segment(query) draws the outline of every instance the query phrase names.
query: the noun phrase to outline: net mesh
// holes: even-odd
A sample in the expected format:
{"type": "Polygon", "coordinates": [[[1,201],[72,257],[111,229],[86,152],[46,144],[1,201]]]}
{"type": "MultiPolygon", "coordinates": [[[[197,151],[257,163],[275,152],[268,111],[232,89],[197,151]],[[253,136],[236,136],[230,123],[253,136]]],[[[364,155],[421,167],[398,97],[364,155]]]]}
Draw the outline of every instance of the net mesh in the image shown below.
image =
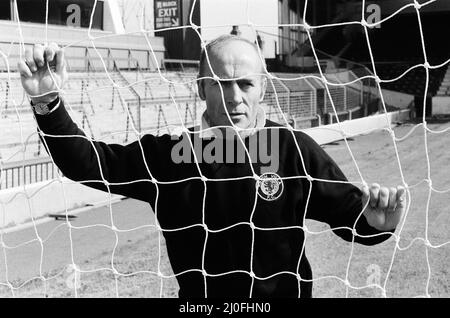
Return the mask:
{"type": "MultiPolygon", "coordinates": [[[[338,132],[343,138],[344,147],[356,172],[350,183],[361,186],[368,184],[350,144],[350,135],[342,125],[339,114],[339,100],[333,90],[345,87],[357,86],[365,80],[374,80],[386,119],[384,130],[389,136],[394,154],[391,160],[395,161],[401,184],[406,188],[408,206],[404,217],[393,237],[395,244],[391,247],[390,258],[382,281],[367,281],[361,284],[352,284],[352,266],[359,248],[352,241],[343,275],[316,275],[312,282],[337,281],[345,285],[345,296],[352,296],[351,292],[374,287],[386,298],[396,258],[419,242],[423,243],[427,270],[425,287],[414,296],[430,297],[430,282],[433,276],[429,253],[445,253],[445,247],[450,241],[431,243],[429,233],[429,218],[432,195],[450,193],[450,188],[437,188],[433,184],[428,144],[430,136],[444,136],[450,128],[432,129],[427,122],[425,114],[425,99],[422,119],[400,138],[392,127],[380,84],[397,81],[415,68],[424,68],[426,77],[424,97],[428,95],[429,71],[445,66],[449,61],[436,65],[431,65],[428,60],[421,20],[421,9],[435,1],[420,3],[416,1],[407,4],[391,15],[372,25],[365,20],[313,26],[307,23],[306,13],[311,1],[305,1],[303,23],[285,26],[302,28],[306,33],[316,63],[320,66],[320,58],[312,40],[312,32],[319,28],[349,25],[363,26],[372,65],[373,74],[362,76],[349,81],[331,77],[318,67],[319,74],[286,75],[266,73],[274,114],[292,134],[297,130],[290,126],[285,105],[282,101],[284,88],[280,90],[280,85],[287,86],[289,82],[310,80],[324,89],[324,98],[334,114],[338,132]],[[368,30],[387,21],[408,8],[413,8],[417,16],[423,53],[424,63],[415,65],[396,78],[382,80],[377,74],[377,66],[374,59],[368,30]],[[400,154],[399,145],[418,130],[422,131],[426,177],[414,184],[408,184],[400,154]],[[411,212],[412,192],[424,185],[423,194],[426,203],[424,210],[425,230],[424,235],[410,238],[409,243],[401,244],[405,225],[411,212]]],[[[10,232],[6,229],[0,230],[0,240],[4,261],[4,277],[0,284],[13,296],[17,296],[24,287],[38,281],[42,283],[45,295],[49,284],[66,272],[70,273],[70,284],[65,284],[71,295],[80,296],[83,275],[96,274],[110,276],[115,296],[121,296],[120,283],[123,278],[140,277],[147,283],[146,277],[159,282],[158,297],[165,297],[164,285],[170,280],[187,272],[198,271],[204,276],[205,296],[209,295],[205,278],[241,273],[249,275],[253,281],[247,295],[252,296],[254,280],[266,280],[277,275],[287,274],[296,277],[299,283],[306,280],[298,274],[299,260],[296,272],[280,272],[268,277],[258,277],[253,270],[253,254],[255,231],[286,230],[295,228],[305,233],[302,255],[310,238],[329,233],[334,229],[315,230],[303,219],[304,226],[280,228],[260,228],[253,223],[257,196],[249,222],[240,223],[218,230],[209,229],[205,222],[193,225],[204,228],[206,234],[203,252],[203,265],[209,236],[239,226],[246,225],[252,230],[251,271],[235,271],[216,274],[208,273],[204,267],[174,274],[164,264],[164,247],[163,232],[182,231],[187,228],[163,229],[158,222],[158,208],[154,210],[155,218],[153,225],[144,223],[131,228],[122,228],[117,224],[114,208],[115,197],[109,192],[108,212],[110,224],[77,225],[70,217],[70,212],[67,207],[64,215],[65,221],[44,236],[38,229],[41,221],[35,217],[32,199],[52,184],[57,184],[63,195],[62,201],[68,202],[66,195],[68,184],[52,162],[44,169],[35,171],[34,175],[53,173],[51,180],[47,181],[37,190],[31,193],[24,181],[21,190],[7,200],[0,201],[5,226],[5,207],[21,196],[26,197],[34,236],[28,240],[16,245],[9,244],[6,237],[10,232]],[[155,270],[124,270],[115,257],[120,250],[119,243],[122,234],[146,231],[153,233],[156,244],[155,270]],[[109,264],[92,269],[86,269],[76,261],[77,230],[94,230],[98,231],[107,230],[112,236],[112,253],[107,257],[109,264]],[[34,256],[39,260],[39,275],[18,283],[9,279],[8,256],[13,250],[37,244],[38,253],[34,256]],[[69,243],[70,267],[51,274],[45,272],[46,243],[61,229],[66,229],[69,243]]],[[[91,47],[92,59],[102,74],[78,75],[73,73],[67,87],[59,88],[71,116],[86,134],[84,138],[92,143],[94,138],[109,141],[127,142],[137,140],[145,159],[140,139],[145,134],[162,134],[181,128],[182,132],[192,134],[188,127],[198,124],[205,105],[200,101],[190,102],[195,95],[196,74],[187,72],[169,73],[158,67],[157,76],[135,72],[112,72],[109,64],[95,44],[105,36],[95,36],[92,32],[93,11],[86,37],[91,47]],[[107,133],[97,130],[92,123],[108,111],[111,115],[118,110],[121,120],[113,119],[121,127],[107,133]],[[138,96],[164,100],[137,111],[138,107],[131,101],[138,96]],[[90,100],[89,105],[102,105],[97,109],[76,101],[80,99],[90,100]],[[157,118],[158,124],[144,122],[146,118],[157,118]],[[157,91],[165,93],[160,96],[151,95],[157,91]]],[[[18,129],[13,132],[20,135],[20,149],[0,163],[1,184],[7,184],[9,178],[6,167],[9,161],[22,160],[24,171],[28,156],[27,148],[35,147],[36,153],[43,154],[31,115],[25,112],[29,101],[21,90],[17,74],[11,71],[11,53],[0,49],[0,54],[7,69],[2,85],[4,100],[3,116],[14,117],[18,129]]],[[[193,29],[201,40],[202,48],[206,45],[200,31],[202,27],[192,23],[192,11],[189,25],[159,31],[193,29]]],[[[149,52],[156,65],[158,59],[149,37],[150,31],[142,28],[139,33],[144,36],[149,52]]],[[[16,0],[13,9],[19,18],[16,23],[20,37],[21,55],[26,47],[16,0]]],[[[248,27],[252,29],[255,40],[260,25],[253,24],[248,13],[251,9],[247,0],[248,27]]],[[[141,180],[155,184],[158,188],[165,183],[155,179],[146,163],[149,179],[141,180]]],[[[206,189],[208,181],[214,181],[204,176],[195,157],[199,175],[198,180],[202,181],[206,189]]],[[[337,182],[330,180],[319,180],[308,174],[294,178],[303,178],[310,182],[337,182]]],[[[299,96],[299,101],[316,98],[317,90],[311,89],[307,95],[299,96]]],[[[48,43],[48,13],[49,1],[46,1],[45,43],[48,43]]],[[[253,176],[248,177],[257,181],[261,179],[251,166],[253,176]]],[[[206,191],[203,198],[203,220],[205,220],[206,191]]],[[[296,144],[297,150],[304,165],[300,146],[296,144]]],[[[101,171],[103,183],[109,188],[111,184],[106,181],[101,171]]],[[[27,183],[42,181],[36,177],[27,183]]],[[[63,47],[68,48],[77,43],[71,43],[63,47]]],[[[215,77],[206,77],[217,81],[221,78],[215,77]]],[[[363,134],[371,134],[373,130],[367,130],[363,134]]],[[[207,64],[211,66],[207,53],[207,64]]],[[[105,126],[111,126],[111,122],[106,122],[105,126]]],[[[246,149],[246,156],[250,159],[250,155],[246,149]]],[[[238,180],[242,178],[232,178],[227,180],[238,180]]],[[[367,7],[362,0],[362,8],[367,7]]],[[[264,55],[259,51],[260,59],[264,55]]]]}

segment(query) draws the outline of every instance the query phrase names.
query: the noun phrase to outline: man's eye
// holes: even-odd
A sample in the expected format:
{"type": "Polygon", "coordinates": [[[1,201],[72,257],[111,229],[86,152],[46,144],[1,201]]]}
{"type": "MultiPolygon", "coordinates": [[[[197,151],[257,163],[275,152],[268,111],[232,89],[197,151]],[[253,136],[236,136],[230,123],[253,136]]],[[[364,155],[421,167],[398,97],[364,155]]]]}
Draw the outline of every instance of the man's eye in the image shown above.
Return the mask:
{"type": "Polygon", "coordinates": [[[231,86],[231,82],[229,81],[220,81],[220,85],[224,88],[231,86]]]}
{"type": "Polygon", "coordinates": [[[240,86],[245,88],[252,87],[253,85],[253,83],[251,82],[243,82],[239,83],[240,86]]]}

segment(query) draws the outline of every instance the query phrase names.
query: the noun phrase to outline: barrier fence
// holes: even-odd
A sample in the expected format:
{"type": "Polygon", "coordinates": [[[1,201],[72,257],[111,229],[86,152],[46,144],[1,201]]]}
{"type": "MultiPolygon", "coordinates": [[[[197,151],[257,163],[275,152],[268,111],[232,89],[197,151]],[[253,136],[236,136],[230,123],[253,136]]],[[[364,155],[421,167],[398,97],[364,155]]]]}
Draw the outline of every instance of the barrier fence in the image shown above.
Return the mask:
{"type": "Polygon", "coordinates": [[[8,162],[0,165],[0,190],[17,187],[43,181],[55,179],[60,171],[53,163],[49,157],[44,157],[42,158],[30,159],[18,162],[8,162]]]}

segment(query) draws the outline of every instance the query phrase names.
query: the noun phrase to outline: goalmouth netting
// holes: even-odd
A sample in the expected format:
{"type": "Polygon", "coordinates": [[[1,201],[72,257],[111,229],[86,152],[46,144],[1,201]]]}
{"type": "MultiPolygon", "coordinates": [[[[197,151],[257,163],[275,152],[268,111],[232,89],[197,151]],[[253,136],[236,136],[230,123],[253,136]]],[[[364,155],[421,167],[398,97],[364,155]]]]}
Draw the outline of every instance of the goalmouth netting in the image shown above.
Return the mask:
{"type": "MultiPolygon", "coordinates": [[[[319,126],[324,133],[337,134],[341,137],[324,147],[342,167],[351,183],[359,187],[375,182],[388,186],[403,185],[407,192],[407,210],[396,231],[387,242],[373,248],[344,242],[332,233],[332,229],[304,219],[299,229],[305,233],[305,243],[299,247],[311,260],[313,270],[314,296],[361,297],[444,297],[449,295],[450,281],[446,265],[450,254],[448,228],[450,220],[445,214],[450,192],[447,151],[440,142],[448,140],[450,128],[445,122],[431,123],[426,114],[426,98],[423,98],[422,118],[397,126],[392,120],[381,84],[399,81],[414,69],[422,68],[425,72],[424,96],[428,96],[429,72],[447,66],[450,60],[434,65],[430,62],[421,23],[422,9],[437,1],[412,1],[378,22],[370,23],[365,19],[366,0],[362,0],[361,20],[313,26],[306,17],[311,1],[305,0],[302,23],[275,26],[301,29],[310,48],[316,71],[309,73],[264,73],[268,80],[268,92],[263,104],[268,118],[282,124],[289,133],[321,124],[334,124],[319,126]],[[378,74],[369,33],[371,29],[389,21],[409,8],[417,17],[424,63],[413,65],[397,78],[381,78],[378,74]],[[371,64],[360,68],[359,72],[349,69],[328,73],[323,63],[325,55],[315,48],[312,34],[319,28],[355,25],[363,28],[371,64]],[[349,120],[370,115],[361,105],[370,105],[376,99],[380,106],[377,114],[385,124],[376,128],[369,126],[355,133],[347,126],[349,120]]],[[[131,296],[176,297],[176,277],[184,273],[173,273],[168,262],[163,235],[166,230],[149,213],[149,207],[124,200],[108,192],[103,195],[104,206],[89,207],[75,197],[90,191],[66,179],[47,155],[39,135],[29,104],[29,97],[23,92],[15,63],[31,45],[24,40],[17,2],[13,0],[18,40],[0,49],[1,61],[4,72],[0,74],[0,118],[2,134],[0,141],[4,145],[0,160],[0,292],[2,296],[131,296]],[[136,212],[136,222],[127,223],[122,220],[123,214],[137,210],[146,210],[148,214],[136,212]],[[61,223],[54,227],[48,226],[48,214],[58,214],[61,223]],[[53,211],[52,199],[64,205],[63,211],[53,211]],[[94,208],[99,210],[89,221],[82,221],[94,208]],[[30,262],[34,263],[34,270],[25,269],[30,262]],[[17,227],[16,218],[27,225],[17,227]],[[74,208],[82,208],[83,212],[75,215],[74,208]]],[[[187,128],[199,125],[206,106],[197,93],[197,62],[168,59],[161,64],[150,37],[164,31],[190,29],[196,31],[203,48],[207,43],[202,34],[202,29],[224,27],[231,29],[233,25],[197,25],[192,21],[179,27],[151,31],[142,26],[138,34],[143,37],[154,71],[123,55],[115,56],[112,47],[105,58],[104,48],[97,48],[97,42],[116,35],[101,35],[92,31],[94,9],[82,44],[86,46],[82,58],[67,58],[69,79],[59,90],[69,114],[90,140],[100,140],[111,143],[126,144],[140,139],[145,134],[159,135],[181,131],[191,133],[187,128]]],[[[256,9],[256,1],[246,0],[247,21],[241,25],[251,30],[255,42],[262,26],[253,22],[251,12],[256,9]]],[[[254,281],[286,274],[296,277],[299,285],[306,279],[295,272],[281,272],[268,277],[258,277],[252,270],[244,272],[253,280],[248,292],[250,298],[254,281]]],[[[187,270],[199,272],[205,277],[224,276],[243,271],[210,274],[204,267],[187,270]]],[[[48,14],[49,4],[47,0],[45,32],[37,42],[48,43],[48,14]]],[[[244,224],[250,228],[254,239],[255,231],[269,230],[255,226],[251,218],[244,224]]],[[[205,229],[207,239],[212,232],[204,222],[193,225],[205,229]]],[[[297,178],[305,178],[310,182],[328,182],[306,175],[297,178]]],[[[79,41],[61,45],[66,49],[80,46],[79,41]]],[[[206,186],[209,179],[202,174],[198,179],[206,186]]],[[[146,179],[160,187],[163,183],[155,179],[146,179]]],[[[279,232],[293,228],[274,228],[279,232]]],[[[252,168],[254,178],[257,182],[259,177],[252,168]]]]}

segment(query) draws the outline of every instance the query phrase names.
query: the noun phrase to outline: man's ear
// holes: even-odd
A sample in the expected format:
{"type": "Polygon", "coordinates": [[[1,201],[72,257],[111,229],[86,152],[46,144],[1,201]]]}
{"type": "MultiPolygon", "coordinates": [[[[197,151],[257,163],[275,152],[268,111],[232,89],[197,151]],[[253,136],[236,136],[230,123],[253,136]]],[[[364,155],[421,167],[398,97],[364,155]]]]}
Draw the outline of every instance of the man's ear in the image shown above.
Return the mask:
{"type": "Polygon", "coordinates": [[[261,88],[260,101],[261,103],[264,99],[265,94],[267,86],[267,77],[265,76],[263,76],[262,81],[261,88]]]}
{"type": "Polygon", "coordinates": [[[204,101],[206,98],[205,92],[204,89],[204,79],[199,79],[198,81],[197,79],[198,93],[200,98],[204,101]]]}

